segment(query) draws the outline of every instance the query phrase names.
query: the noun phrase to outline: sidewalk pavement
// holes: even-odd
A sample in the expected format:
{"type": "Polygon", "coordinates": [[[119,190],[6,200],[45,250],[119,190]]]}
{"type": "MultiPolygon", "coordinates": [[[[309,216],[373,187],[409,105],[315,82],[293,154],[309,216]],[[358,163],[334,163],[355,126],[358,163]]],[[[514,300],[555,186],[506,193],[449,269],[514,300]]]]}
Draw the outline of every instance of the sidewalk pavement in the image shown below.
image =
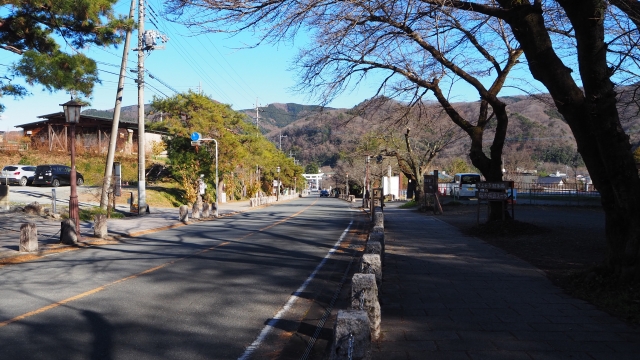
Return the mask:
{"type": "Polygon", "coordinates": [[[386,251],[382,283],[379,291],[381,302],[381,340],[374,344],[374,359],[510,359],[638,359],[640,355],[640,329],[632,327],[585,302],[571,297],[547,280],[543,272],[523,261],[476,238],[464,235],[454,227],[432,216],[398,208],[399,203],[388,202],[384,210],[386,251]]]}
{"type": "MultiPolygon", "coordinates": [[[[19,255],[20,226],[25,223],[30,222],[37,224],[40,251],[65,247],[65,245],[59,245],[60,220],[42,216],[30,216],[20,212],[0,212],[0,259],[19,255]]],[[[183,225],[179,220],[179,208],[151,208],[149,214],[142,216],[132,216],[120,219],[108,219],[108,232],[110,236],[127,236],[132,237],[163,230],[183,225]]],[[[235,213],[247,211],[251,209],[249,201],[228,202],[219,204],[219,217],[228,216],[235,213]]],[[[93,235],[93,221],[80,221],[80,233],[87,240],[98,240],[93,235]]],[[[129,206],[118,206],[118,210],[127,211],[129,206]]],[[[212,216],[209,220],[215,220],[212,216]]]]}

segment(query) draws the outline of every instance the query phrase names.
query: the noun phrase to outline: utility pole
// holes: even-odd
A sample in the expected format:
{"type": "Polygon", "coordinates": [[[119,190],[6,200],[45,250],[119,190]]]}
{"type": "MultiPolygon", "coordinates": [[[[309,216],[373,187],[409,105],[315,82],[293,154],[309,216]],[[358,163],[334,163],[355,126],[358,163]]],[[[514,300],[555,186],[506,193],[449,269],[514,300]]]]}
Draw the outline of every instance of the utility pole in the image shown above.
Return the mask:
{"type": "Polygon", "coordinates": [[[137,81],[138,89],[138,176],[138,215],[146,213],[146,189],[145,178],[146,174],[145,153],[145,129],[144,106],[144,0],[139,0],[138,9],[138,77],[137,81]]]}
{"type": "Polygon", "coordinates": [[[287,137],[287,135],[282,135],[280,131],[279,140],[279,147],[281,152],[282,150],[282,139],[283,137],[287,137]]]}
{"type": "Polygon", "coordinates": [[[256,128],[258,131],[259,133],[259,113],[258,98],[256,98],[256,103],[255,107],[256,113],[256,128]]]}
{"type": "MultiPolygon", "coordinates": [[[[126,66],[128,58],[128,54],[132,29],[128,29],[126,34],[118,85],[111,130],[111,134],[105,168],[103,184],[100,204],[101,208],[106,210],[108,205],[108,193],[111,183],[112,171],[119,127],[119,122],[126,70],[126,66]]],[[[130,8],[129,19],[133,19],[135,8],[135,0],[132,0],[130,8]]]]}
{"type": "Polygon", "coordinates": [[[145,125],[144,92],[144,76],[145,72],[144,65],[144,50],[149,51],[164,48],[156,46],[156,39],[159,38],[164,42],[168,42],[168,38],[154,30],[145,31],[144,27],[145,11],[144,0],[139,0],[138,7],[138,65],[137,69],[138,75],[137,81],[138,89],[138,214],[141,215],[145,213],[147,209],[146,198],[146,163],[145,125]]]}

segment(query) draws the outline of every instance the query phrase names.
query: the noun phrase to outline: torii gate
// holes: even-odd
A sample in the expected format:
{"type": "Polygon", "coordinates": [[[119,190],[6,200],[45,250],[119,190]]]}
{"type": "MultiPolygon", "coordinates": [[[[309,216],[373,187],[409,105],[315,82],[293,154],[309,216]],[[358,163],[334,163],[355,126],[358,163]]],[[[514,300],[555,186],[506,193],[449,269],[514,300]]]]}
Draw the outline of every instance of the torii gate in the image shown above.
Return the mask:
{"type": "Polygon", "coordinates": [[[310,186],[310,190],[318,190],[320,187],[320,180],[324,177],[324,173],[319,173],[315,174],[302,174],[302,176],[306,179],[308,184],[312,181],[315,181],[315,188],[314,186],[310,186]]]}

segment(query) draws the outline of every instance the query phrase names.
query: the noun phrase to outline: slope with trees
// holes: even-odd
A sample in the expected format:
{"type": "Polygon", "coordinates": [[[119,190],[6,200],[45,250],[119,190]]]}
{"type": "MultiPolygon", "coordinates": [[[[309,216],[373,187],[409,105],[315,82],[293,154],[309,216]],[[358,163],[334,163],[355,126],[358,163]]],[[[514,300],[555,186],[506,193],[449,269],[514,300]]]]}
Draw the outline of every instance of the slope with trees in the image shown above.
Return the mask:
{"type": "Polygon", "coordinates": [[[195,191],[199,175],[203,173],[207,188],[207,198],[214,200],[215,189],[222,187],[230,200],[255,196],[259,191],[270,195],[273,181],[277,176],[276,168],[281,167],[280,176],[284,187],[293,188],[296,182],[302,183],[302,169],[276,149],[274,145],[256,132],[255,128],[246,122],[243,114],[234,111],[227,105],[218,103],[203,95],[191,92],[166,99],[156,99],[151,106],[158,111],[163,111],[165,121],[150,124],[151,128],[168,132],[165,141],[172,175],[186,191],[187,201],[193,202],[197,195],[195,191]],[[218,168],[220,184],[215,184],[215,143],[204,144],[198,149],[191,146],[190,133],[199,132],[205,138],[217,139],[219,158],[218,168]]]}

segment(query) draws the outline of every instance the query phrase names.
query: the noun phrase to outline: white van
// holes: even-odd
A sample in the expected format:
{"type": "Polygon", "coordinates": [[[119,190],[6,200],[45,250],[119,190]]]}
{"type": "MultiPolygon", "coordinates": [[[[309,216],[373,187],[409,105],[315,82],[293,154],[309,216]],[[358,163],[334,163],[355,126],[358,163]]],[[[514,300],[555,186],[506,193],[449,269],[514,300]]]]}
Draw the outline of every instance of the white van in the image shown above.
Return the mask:
{"type": "Polygon", "coordinates": [[[454,175],[453,181],[452,194],[455,197],[473,197],[477,196],[477,191],[476,184],[481,181],[481,175],[476,173],[459,173],[454,175]]]}

